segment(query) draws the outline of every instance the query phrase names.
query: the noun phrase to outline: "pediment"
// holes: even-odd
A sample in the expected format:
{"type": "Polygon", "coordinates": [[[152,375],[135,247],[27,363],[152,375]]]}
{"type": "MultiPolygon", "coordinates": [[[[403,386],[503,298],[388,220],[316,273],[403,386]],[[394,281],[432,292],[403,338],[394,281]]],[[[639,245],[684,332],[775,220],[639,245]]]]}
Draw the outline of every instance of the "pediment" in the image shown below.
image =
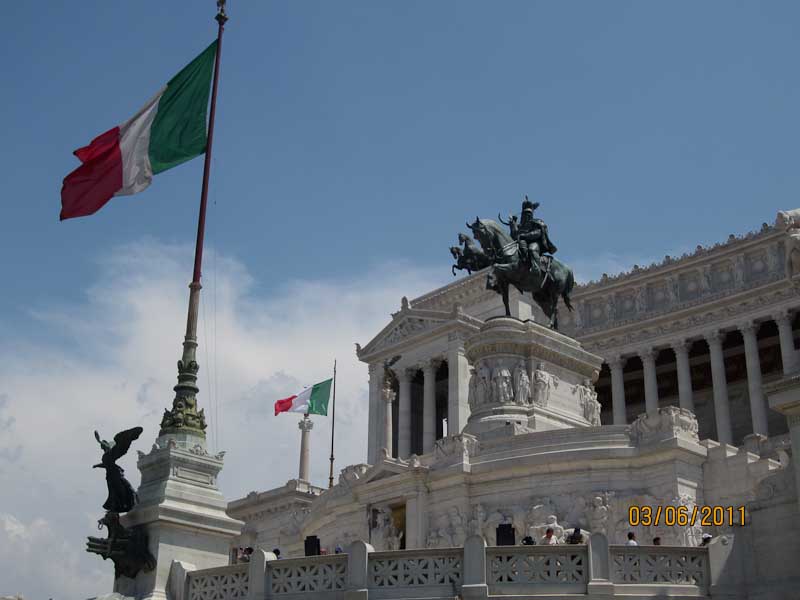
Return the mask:
{"type": "Polygon", "coordinates": [[[403,474],[414,471],[423,470],[428,470],[428,467],[421,466],[418,460],[414,461],[405,461],[398,459],[386,457],[384,456],[380,462],[370,468],[358,482],[364,484],[387,479],[403,474]]]}
{"type": "Polygon", "coordinates": [[[366,355],[380,352],[414,338],[423,336],[452,320],[452,314],[442,311],[418,310],[406,308],[394,314],[391,322],[358,353],[366,355]]]}

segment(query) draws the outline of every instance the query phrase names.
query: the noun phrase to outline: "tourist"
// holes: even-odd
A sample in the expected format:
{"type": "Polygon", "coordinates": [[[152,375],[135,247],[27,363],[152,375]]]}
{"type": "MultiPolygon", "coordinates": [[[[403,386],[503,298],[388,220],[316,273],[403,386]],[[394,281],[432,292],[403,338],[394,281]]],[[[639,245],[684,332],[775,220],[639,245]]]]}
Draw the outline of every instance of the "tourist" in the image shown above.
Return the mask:
{"type": "Polygon", "coordinates": [[[247,547],[242,550],[239,558],[239,562],[250,562],[251,556],[255,550],[251,547],[247,547]]]}
{"type": "Polygon", "coordinates": [[[625,545],[628,546],[637,546],[639,545],[637,541],[636,542],[636,537],[634,532],[630,531],[627,535],[627,541],[625,545]]]}
{"type": "Polygon", "coordinates": [[[548,527],[544,536],[542,537],[541,542],[542,545],[554,545],[558,544],[557,539],[553,536],[554,532],[553,528],[548,527]]]}
{"type": "Polygon", "coordinates": [[[335,554],[342,554],[343,552],[343,550],[341,546],[340,545],[336,545],[335,550],[335,554]]]}
{"type": "Polygon", "coordinates": [[[713,536],[711,534],[705,533],[702,536],[702,540],[700,546],[703,547],[708,545],[711,541],[713,536]]]}
{"type": "Polygon", "coordinates": [[[527,535],[522,539],[521,544],[524,545],[535,545],[535,541],[532,536],[528,535],[527,535]]]}
{"type": "Polygon", "coordinates": [[[661,537],[659,536],[657,536],[653,538],[652,544],[655,546],[661,546],[661,537]]]}
{"type": "Polygon", "coordinates": [[[584,537],[581,531],[580,527],[575,527],[570,535],[567,540],[567,544],[581,544],[585,543],[584,537]]]}
{"type": "Polygon", "coordinates": [[[281,552],[279,548],[274,548],[272,551],[272,552],[276,557],[276,559],[280,559],[282,557],[280,556],[281,552]]]}

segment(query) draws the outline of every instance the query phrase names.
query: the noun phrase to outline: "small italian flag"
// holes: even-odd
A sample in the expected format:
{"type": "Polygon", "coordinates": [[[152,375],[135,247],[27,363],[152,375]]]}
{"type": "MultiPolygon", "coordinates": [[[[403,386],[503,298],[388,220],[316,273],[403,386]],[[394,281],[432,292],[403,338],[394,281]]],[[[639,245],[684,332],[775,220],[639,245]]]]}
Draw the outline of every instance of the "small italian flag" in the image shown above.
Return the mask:
{"type": "Polygon", "coordinates": [[[96,137],[89,145],[73,152],[83,164],[63,179],[61,220],[94,214],[113,196],[129,195],[141,192],[149,186],[154,174],[158,174],[204,153],[206,149],[206,119],[213,66],[218,42],[214,42],[174,77],[129,120],[96,137]]]}
{"type": "Polygon", "coordinates": [[[310,414],[314,414],[326,416],[331,393],[332,379],[328,379],[305,389],[299,393],[290,397],[276,401],[274,407],[275,415],[284,412],[292,412],[310,414]]]}

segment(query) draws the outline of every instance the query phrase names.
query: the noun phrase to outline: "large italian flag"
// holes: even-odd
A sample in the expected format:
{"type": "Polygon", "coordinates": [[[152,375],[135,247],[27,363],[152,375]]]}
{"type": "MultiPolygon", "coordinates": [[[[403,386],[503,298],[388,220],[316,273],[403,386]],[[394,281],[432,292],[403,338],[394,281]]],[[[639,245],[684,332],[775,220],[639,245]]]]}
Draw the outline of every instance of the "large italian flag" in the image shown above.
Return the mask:
{"type": "Polygon", "coordinates": [[[282,412],[293,412],[309,414],[316,414],[326,416],[328,404],[330,398],[332,379],[328,379],[305,389],[297,394],[275,402],[274,408],[276,416],[282,412]]]}
{"type": "Polygon", "coordinates": [[[144,190],[150,185],[153,176],[206,152],[206,119],[211,79],[217,46],[215,41],[174,77],[130,119],[95,138],[89,145],[73,152],[83,164],[64,179],[61,194],[62,203],[61,220],[93,214],[114,196],[135,194],[144,190]]]}

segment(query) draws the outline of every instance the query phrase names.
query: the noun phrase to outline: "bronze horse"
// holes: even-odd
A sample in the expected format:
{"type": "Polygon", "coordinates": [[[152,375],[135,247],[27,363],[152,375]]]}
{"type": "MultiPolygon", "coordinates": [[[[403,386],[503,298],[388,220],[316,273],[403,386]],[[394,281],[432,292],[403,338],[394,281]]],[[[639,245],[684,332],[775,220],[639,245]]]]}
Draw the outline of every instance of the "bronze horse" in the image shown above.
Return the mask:
{"type": "Polygon", "coordinates": [[[487,289],[492,289],[502,295],[506,316],[511,316],[508,295],[509,286],[513,285],[522,293],[531,292],[533,299],[549,319],[549,327],[558,331],[558,301],[560,296],[570,311],[574,310],[569,297],[574,285],[574,276],[571,268],[553,257],[547,257],[549,268],[543,268],[542,264],[527,264],[520,259],[518,244],[495,220],[477,218],[473,224],[466,223],[493,264],[492,269],[487,279],[487,289]]]}

